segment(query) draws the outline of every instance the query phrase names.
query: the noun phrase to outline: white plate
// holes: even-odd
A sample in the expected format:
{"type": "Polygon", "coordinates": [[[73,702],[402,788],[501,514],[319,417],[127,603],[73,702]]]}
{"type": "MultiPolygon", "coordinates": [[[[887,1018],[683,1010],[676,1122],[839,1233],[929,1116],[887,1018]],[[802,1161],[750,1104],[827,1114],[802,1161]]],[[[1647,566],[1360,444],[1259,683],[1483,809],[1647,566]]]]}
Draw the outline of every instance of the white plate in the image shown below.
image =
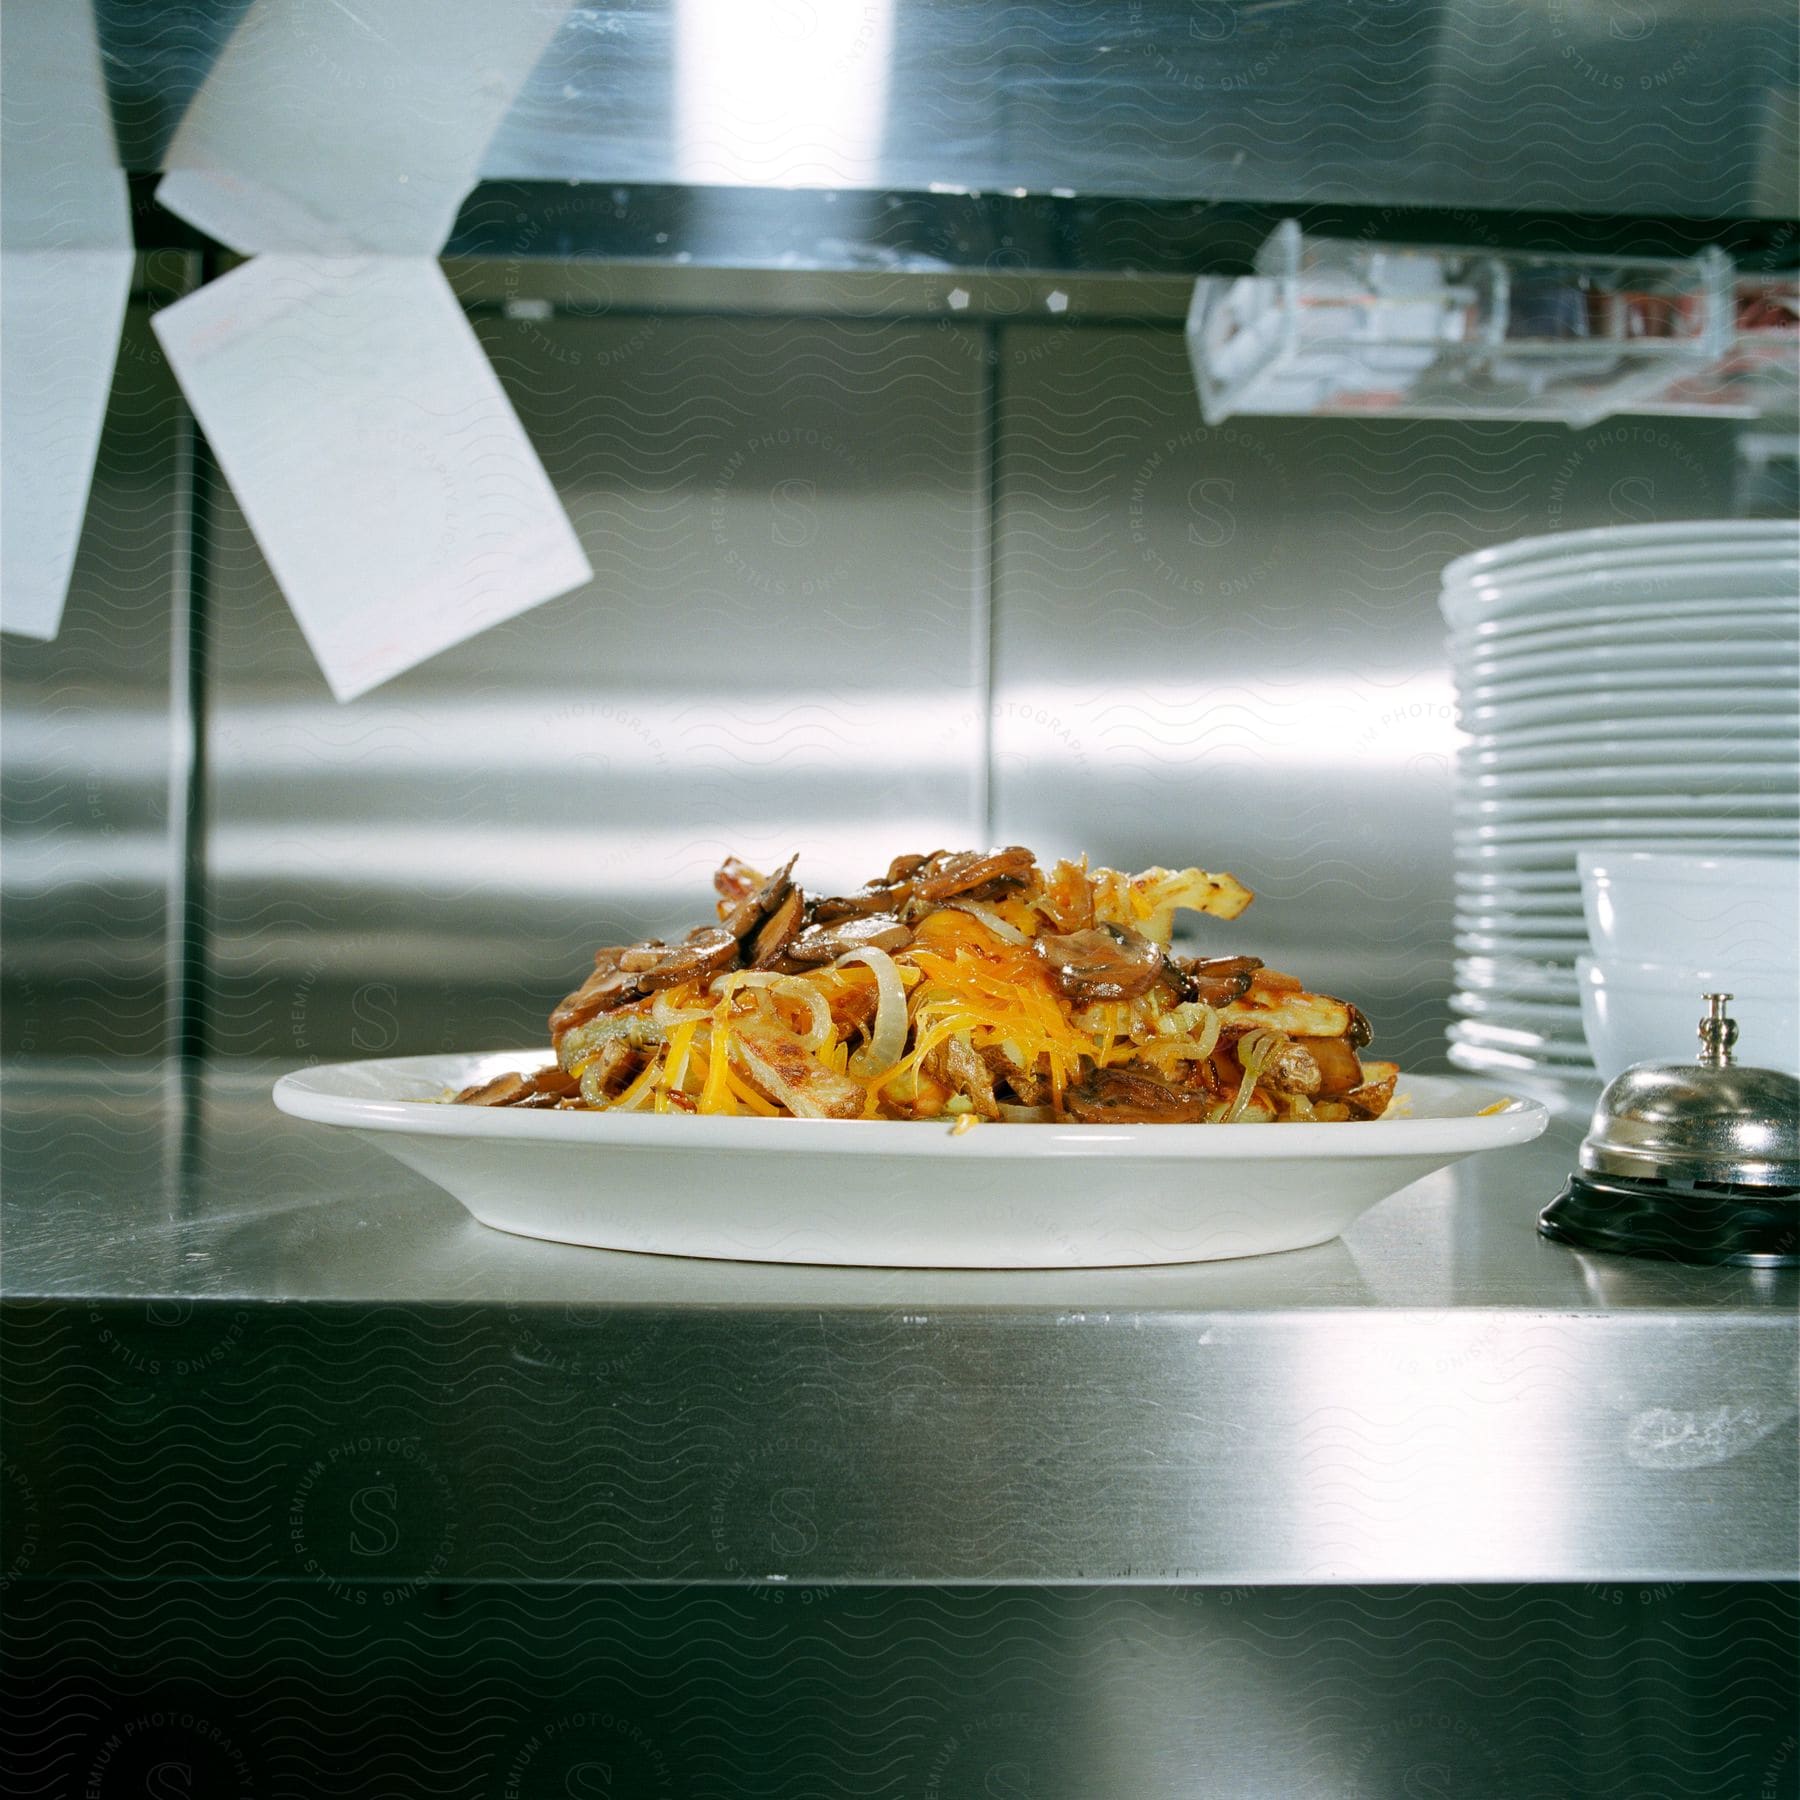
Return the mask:
{"type": "Polygon", "coordinates": [[[1516,873],[1471,869],[1457,869],[1453,878],[1456,887],[1490,888],[1497,885],[1510,887],[1523,892],[1550,894],[1566,891],[1579,895],[1579,878],[1572,866],[1568,872],[1549,872],[1538,874],[1516,873]]]}
{"type": "MultiPolygon", "coordinates": [[[[1577,716],[1555,723],[1470,735],[1467,746],[1471,752],[1506,752],[1565,751],[1570,745],[1614,742],[1629,744],[1631,758],[1647,758],[1655,753],[1647,746],[1666,741],[1677,758],[1708,754],[1768,756],[1791,755],[1800,743],[1800,696],[1794,696],[1785,710],[1751,712],[1739,717],[1710,713],[1704,717],[1643,717],[1616,719],[1577,716]]],[[[1603,754],[1583,749],[1583,756],[1603,754]]]]}
{"type": "Polygon", "coordinates": [[[1487,869],[1458,869],[1453,878],[1458,901],[1485,905],[1518,903],[1546,909],[1579,904],[1579,879],[1572,867],[1570,871],[1529,874],[1487,869]]]}
{"type": "MultiPolygon", "coordinates": [[[[1460,931],[1455,938],[1458,953],[1465,956],[1504,959],[1539,957],[1547,959],[1550,966],[1571,970],[1577,957],[1588,952],[1591,946],[1585,937],[1572,940],[1546,940],[1532,938],[1524,934],[1486,934],[1460,931]]],[[[1566,1000],[1570,995],[1567,989],[1551,997],[1558,1001],[1566,1000]]],[[[1471,992],[1486,990],[1466,989],[1471,992]]]]}
{"type": "Polygon", "coordinates": [[[1800,633],[1784,623],[1764,630],[1625,639],[1615,634],[1589,643],[1545,644],[1538,641],[1472,650],[1460,644],[1451,645],[1457,678],[1465,687],[1495,680],[1525,680],[1564,669],[1575,675],[1626,673],[1673,668],[1711,668],[1725,659],[1753,669],[1763,662],[1795,662],[1800,652],[1800,633]]]}
{"type": "MultiPolygon", "coordinates": [[[[1579,1012],[1579,992],[1573,967],[1568,970],[1565,989],[1548,999],[1537,1001],[1527,999],[1520,1004],[1529,1005],[1544,1005],[1556,1007],[1558,1019],[1573,1021],[1563,1028],[1563,1038],[1569,1042],[1581,1041],[1582,1036],[1579,1012]]],[[[1513,997],[1496,993],[1492,997],[1503,1006],[1513,997]]],[[[1463,990],[1468,994],[1479,990],[1463,990]]],[[[1527,1019],[1534,1015],[1523,1014],[1527,1019]]]]}
{"type": "MultiPolygon", "coordinates": [[[[1580,922],[1582,918],[1579,898],[1563,895],[1520,894],[1501,888],[1488,890],[1459,889],[1457,915],[1460,920],[1466,911],[1471,920],[1478,915],[1485,918],[1509,918],[1525,929],[1536,929],[1540,920],[1551,926],[1580,922]]],[[[1472,925],[1476,929],[1490,929],[1484,925],[1472,925]]]]}
{"type": "Polygon", "coordinates": [[[1552,577],[1570,577],[1716,559],[1720,562],[1793,557],[1800,553],[1800,542],[1791,530],[1783,534],[1778,529],[1776,535],[1724,535],[1712,540],[1612,546],[1580,553],[1564,553],[1519,560],[1459,576],[1447,570],[1440,583],[1447,592],[1474,592],[1552,577]]]}
{"type": "Polygon", "coordinates": [[[1590,827],[1569,837],[1543,838],[1535,834],[1518,841],[1456,840],[1457,865],[1466,870],[1503,873],[1509,876],[1519,873],[1573,873],[1577,851],[1585,847],[1614,849],[1629,848],[1688,854],[1793,854],[1800,845],[1800,834],[1793,825],[1779,825],[1772,832],[1748,822],[1725,821],[1678,829],[1663,826],[1647,838],[1639,821],[1627,829],[1590,827]]]}
{"type": "Polygon", "coordinates": [[[1528,898],[1459,892],[1457,896],[1459,916],[1463,908],[1478,909],[1496,913],[1504,912],[1520,928],[1528,931],[1536,927],[1540,920],[1555,928],[1582,918],[1579,900],[1558,898],[1552,904],[1534,905],[1528,898]]]}
{"type": "Polygon", "coordinates": [[[1650,691],[1662,696],[1672,716],[1684,716],[1681,709],[1712,704],[1710,698],[1695,699],[1699,690],[1723,690],[1730,696],[1758,694],[1774,703],[1791,702],[1800,670],[1800,660],[1779,656],[1750,660],[1735,657],[1731,660],[1711,660],[1700,654],[1688,659],[1689,671],[1677,679],[1667,661],[1645,660],[1641,666],[1538,672],[1516,679],[1466,679],[1456,670],[1456,696],[1466,709],[1558,696],[1574,696],[1586,702],[1584,717],[1604,716],[1614,696],[1636,698],[1650,691]]]}
{"type": "Polygon", "coordinates": [[[1646,783],[1646,791],[1622,791],[1632,770],[1622,768],[1617,785],[1598,767],[1591,785],[1546,791],[1545,771],[1534,771],[1524,777],[1463,775],[1453,802],[1460,814],[1485,816],[1495,811],[1517,811],[1528,816],[1613,810],[1617,815],[1696,812],[1715,807],[1728,816],[1793,812],[1800,803],[1800,766],[1787,761],[1745,761],[1735,769],[1672,765],[1646,783]]]}
{"type": "Polygon", "coordinates": [[[522,1235],[631,1251],[737,1260],[891,1267],[1005,1268],[1138,1266],[1212,1260],[1298,1248],[1331,1240],[1376,1201],[1467,1155],[1535,1139],[1548,1123],[1544,1109],[1494,1088],[1445,1078],[1403,1077],[1410,1116],[1371,1122],[1247,1126],[982,1125],[959,1136],[939,1122],[833,1121],[514,1110],[423,1104],[458,1086],[547,1060],[547,1050],[441,1055],[319,1066],[284,1075],[273,1090],[277,1106],[298,1117],[355,1130],[454,1195],[482,1223],[522,1235]]]}
{"type": "MultiPolygon", "coordinates": [[[[1563,960],[1576,951],[1584,952],[1592,946],[1577,912],[1572,924],[1561,915],[1548,919],[1541,914],[1507,913],[1503,924],[1488,922],[1497,916],[1466,914],[1459,910],[1454,925],[1454,931],[1492,937],[1557,941],[1559,948],[1542,953],[1551,960],[1563,960]]],[[[1473,954],[1511,957],[1518,953],[1509,951],[1483,952],[1473,954]]]]}
{"type": "Polygon", "coordinates": [[[1586,928],[1578,899],[1557,898],[1548,904],[1534,904],[1528,899],[1516,898],[1502,894],[1459,891],[1455,897],[1455,914],[1459,928],[1490,930],[1499,928],[1499,924],[1478,921],[1504,922],[1507,927],[1533,933],[1554,932],[1586,928]]]}
{"type": "Polygon", "coordinates": [[[1478,990],[1462,989],[1452,993],[1449,1003],[1451,1010],[1472,1020],[1501,1024],[1513,1023],[1541,1028],[1566,1042],[1581,1034],[1580,1001],[1576,998],[1552,1000],[1525,1000],[1478,990]]]}
{"type": "Polygon", "coordinates": [[[1458,983],[1466,984],[1461,991],[1490,993],[1497,999],[1518,998],[1528,1003],[1539,1002],[1563,1005],[1578,1005],[1579,995],[1573,966],[1557,965],[1553,974],[1529,978],[1515,977],[1497,977],[1484,983],[1472,972],[1485,963],[1491,966],[1506,966],[1510,959],[1467,957],[1458,959],[1456,966],[1458,983]]]}
{"type": "Polygon", "coordinates": [[[1539,561],[1493,572],[1471,581],[1443,583],[1442,594],[1460,607],[1500,597],[1551,590],[1586,592],[1616,584],[1630,584],[1654,598],[1684,598],[1678,588],[1671,593],[1662,583],[1665,576],[1706,578],[1712,571],[1727,570],[1735,577],[1754,582],[1759,572],[1795,563],[1797,545],[1791,538],[1787,541],[1725,543],[1632,550],[1615,554],[1539,561]]]}
{"type": "Polygon", "coordinates": [[[1459,1017],[1448,1029],[1452,1040],[1470,1043],[1491,1043],[1505,1047],[1525,1047],[1534,1049],[1548,1058],[1564,1061],[1589,1060],[1578,1003],[1569,1015],[1559,1015],[1558,1026],[1548,1029],[1535,1028],[1522,1022],[1506,1025],[1459,1017]]]}
{"type": "Polygon", "coordinates": [[[1613,555],[1538,561],[1493,571],[1472,581],[1441,583],[1440,606],[1465,618],[1476,617],[1497,599],[1554,588],[1589,593],[1618,584],[1636,584],[1650,599],[1709,597],[1709,588],[1691,596],[1658,584],[1664,571],[1679,571],[1688,576],[1713,568],[1727,568],[1746,585],[1754,584],[1757,572],[1795,562],[1797,545],[1792,541],[1746,542],[1678,546],[1669,551],[1637,550],[1613,555]]]}
{"type": "Polygon", "coordinates": [[[1790,807],[1800,800],[1800,763],[1786,761],[1712,766],[1698,764],[1640,768],[1595,768],[1587,778],[1574,771],[1555,773],[1545,769],[1476,774],[1466,782],[1463,802],[1469,806],[1592,807],[1626,812],[1663,809],[1691,811],[1702,805],[1720,806],[1734,813],[1790,807]]]}
{"type": "Polygon", "coordinates": [[[1548,1071],[1537,1066],[1529,1058],[1490,1051],[1480,1046],[1452,1043],[1446,1055],[1452,1065],[1485,1079],[1499,1081],[1522,1095],[1540,1099],[1566,1121],[1585,1125],[1604,1086],[1593,1069],[1548,1071]]]}
{"type": "Polygon", "coordinates": [[[1667,600],[1682,603],[1705,599],[1734,600],[1792,593],[1799,567],[1790,556],[1698,562],[1647,562],[1637,568],[1615,568],[1542,578],[1533,570],[1529,580],[1444,590],[1440,596],[1439,612],[1451,630],[1466,631],[1490,619],[1524,616],[1548,616],[1590,605],[1636,604],[1648,607],[1667,600]]]}
{"type": "Polygon", "coordinates": [[[1458,723],[1470,735],[1517,732],[1532,727],[1559,727],[1590,723],[1612,728],[1621,720],[1656,721],[1663,729],[1690,721],[1698,711],[1730,723],[1735,731],[1749,718],[1767,717],[1773,729],[1788,730],[1794,715],[1793,687],[1776,683],[1765,689],[1728,681],[1715,682],[1710,675],[1680,686],[1664,685],[1633,691],[1614,689],[1601,695],[1594,688],[1577,686],[1566,692],[1528,698],[1516,696],[1490,701],[1459,696],[1458,723]]]}
{"type": "Polygon", "coordinates": [[[1456,660],[1454,672],[1457,682],[1467,689],[1495,683],[1529,681],[1548,675],[1613,678],[1653,671],[1741,669],[1753,675],[1760,668],[1793,670],[1800,665],[1792,632],[1747,638],[1736,633],[1709,641],[1650,642],[1549,648],[1496,655],[1462,656],[1456,660]]]}
{"type": "MultiPolygon", "coordinates": [[[[1571,922],[1547,922],[1539,916],[1524,918],[1508,913],[1472,913],[1459,909],[1453,925],[1459,943],[1466,937],[1521,945],[1530,944],[1540,946],[1544,955],[1555,958],[1585,952],[1591,945],[1585,925],[1578,916],[1571,922]]],[[[1506,950],[1493,953],[1510,954],[1506,950]]]]}
{"type": "MultiPolygon", "coordinates": [[[[1567,830],[1552,822],[1538,821],[1506,826],[1453,825],[1452,841],[1481,856],[1501,847],[1549,849],[1588,836],[1604,842],[1606,848],[1675,849],[1684,854],[1704,854],[1707,843],[1717,843],[1720,854],[1742,853],[1725,848],[1744,840],[1780,846],[1780,850],[1751,850],[1749,854],[1789,853],[1800,841],[1800,829],[1793,820],[1727,817],[1702,814],[1683,819],[1609,818],[1570,823],[1567,830]]],[[[1490,866],[1471,862],[1461,865],[1472,871],[1490,866]]]]}
{"type": "Polygon", "coordinates": [[[1683,739],[1668,732],[1634,738],[1616,734],[1640,727],[1652,727],[1652,721],[1628,721],[1610,726],[1610,734],[1579,738],[1572,732],[1543,736],[1532,742],[1516,741],[1506,734],[1485,734],[1464,740],[1457,749],[1457,770],[1470,776],[1516,774],[1531,776],[1552,770],[1594,771],[1596,781],[1609,779],[1613,771],[1698,767],[1710,776],[1715,764],[1768,763],[1800,768],[1800,735],[1736,735],[1704,742],[1683,739]]]}
{"type": "Polygon", "coordinates": [[[1548,959],[1565,958],[1572,965],[1573,957],[1588,946],[1585,939],[1573,941],[1563,938],[1536,936],[1520,932],[1489,933],[1457,930],[1451,940],[1459,953],[1479,956],[1540,957],[1548,959]]]}
{"type": "Polygon", "coordinates": [[[1447,565],[1444,580],[1459,583],[1492,570],[1531,561],[1641,551],[1670,553],[1670,547],[1690,543],[1700,549],[1736,539],[1759,545],[1768,542],[1794,542],[1796,527],[1784,520],[1731,520],[1672,521],[1643,524],[1620,524],[1528,536],[1466,554],[1447,565]]]}
{"type": "Polygon", "coordinates": [[[1461,747],[1458,759],[1458,774],[1477,781],[1517,778],[1530,782],[1554,774],[1587,780],[1595,788],[1667,783],[1671,769],[1679,773],[1697,769],[1706,780],[1716,779],[1719,771],[1748,764],[1800,770],[1800,737],[1783,744],[1763,737],[1727,738],[1707,742],[1686,741],[1675,735],[1648,736],[1635,740],[1618,736],[1514,747],[1505,739],[1486,735],[1461,747]]]}
{"type": "Polygon", "coordinates": [[[1793,640],[1800,623],[1794,603],[1749,600],[1692,608],[1640,608],[1588,609],[1554,618],[1509,620],[1475,631],[1447,632],[1445,641],[1456,659],[1478,656],[1503,657],[1565,647],[1586,648],[1641,644],[1672,645],[1697,642],[1715,643],[1722,638],[1793,640]]]}
{"type": "Polygon", "coordinates": [[[1568,968],[1566,963],[1533,958],[1476,956],[1457,959],[1455,966],[1457,984],[1467,986],[1480,986],[1517,991],[1523,995],[1533,991],[1541,991],[1549,997],[1559,997],[1572,990],[1567,981],[1568,968]]]}
{"type": "Polygon", "coordinates": [[[1589,843],[1611,847],[1653,839],[1657,844],[1685,850],[1697,841],[1737,842],[1746,841],[1793,846],[1800,843],[1800,828],[1793,819],[1747,819],[1698,815],[1691,820],[1635,815],[1628,817],[1599,817],[1589,820],[1530,820],[1505,823],[1453,825],[1452,841],[1459,849],[1478,853],[1492,849],[1551,851],[1567,847],[1567,855],[1589,843]]]}
{"type": "Polygon", "coordinates": [[[1516,644],[1562,641],[1568,634],[1604,634],[1610,638],[1645,637],[1664,640],[1697,632],[1721,617],[1763,628],[1793,622],[1799,609],[1793,597],[1735,598],[1598,604],[1560,609],[1553,613],[1487,620],[1446,634],[1457,650],[1501,649],[1516,644]]]}
{"type": "Polygon", "coordinates": [[[1750,793],[1741,787],[1713,794],[1598,795],[1590,796],[1463,796],[1453,803],[1453,823],[1458,826],[1520,825],[1541,824],[1552,827],[1641,821],[1636,828],[1653,834],[1665,824],[1700,822],[1713,818],[1734,821],[1794,821],[1800,811],[1800,797],[1791,781],[1780,788],[1771,785],[1750,793]]]}

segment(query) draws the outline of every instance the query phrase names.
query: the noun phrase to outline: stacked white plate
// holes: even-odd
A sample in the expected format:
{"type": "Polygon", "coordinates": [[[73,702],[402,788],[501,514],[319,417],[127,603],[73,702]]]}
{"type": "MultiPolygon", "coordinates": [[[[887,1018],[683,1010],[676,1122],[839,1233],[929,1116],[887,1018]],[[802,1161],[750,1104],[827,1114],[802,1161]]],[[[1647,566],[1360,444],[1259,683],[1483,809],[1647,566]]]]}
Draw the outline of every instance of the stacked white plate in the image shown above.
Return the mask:
{"type": "Polygon", "coordinates": [[[1520,540],[1460,558],[1446,569],[1442,596],[1465,742],[1459,753],[1455,797],[1456,975],[1450,1061],[1571,1105],[1586,1104],[1599,1083],[1583,1034],[1575,961],[1588,948],[1575,855],[1583,848],[1628,845],[1661,850],[1793,855],[1800,842],[1800,533],[1787,522],[1727,521],[1615,527],[1520,540]]]}

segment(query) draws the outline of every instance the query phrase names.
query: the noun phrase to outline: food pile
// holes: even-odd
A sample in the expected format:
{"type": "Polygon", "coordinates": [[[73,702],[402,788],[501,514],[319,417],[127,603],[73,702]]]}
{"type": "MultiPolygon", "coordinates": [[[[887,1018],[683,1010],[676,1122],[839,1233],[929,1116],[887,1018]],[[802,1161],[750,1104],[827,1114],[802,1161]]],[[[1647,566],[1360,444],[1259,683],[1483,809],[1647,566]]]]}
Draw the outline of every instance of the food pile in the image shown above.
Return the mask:
{"type": "Polygon", "coordinates": [[[1172,917],[1179,907],[1234,920],[1254,897],[1233,875],[1155,868],[1133,875],[1062,860],[1045,872],[1028,849],[1014,847],[896,857],[884,874],[852,894],[810,899],[793,879],[794,859],[769,876],[730,858],[715,875],[718,918],[671,944],[656,940],[599,949],[592,973],[550,1013],[555,1064],[531,1074],[511,1073],[456,1094],[458,1103],[501,1106],[863,1119],[1191,1124],[1380,1118],[1394,1093],[1396,1066],[1362,1059],[1371,1028],[1355,1005],[1315,993],[1249,955],[1196,960],[1171,953],[1172,917]]]}

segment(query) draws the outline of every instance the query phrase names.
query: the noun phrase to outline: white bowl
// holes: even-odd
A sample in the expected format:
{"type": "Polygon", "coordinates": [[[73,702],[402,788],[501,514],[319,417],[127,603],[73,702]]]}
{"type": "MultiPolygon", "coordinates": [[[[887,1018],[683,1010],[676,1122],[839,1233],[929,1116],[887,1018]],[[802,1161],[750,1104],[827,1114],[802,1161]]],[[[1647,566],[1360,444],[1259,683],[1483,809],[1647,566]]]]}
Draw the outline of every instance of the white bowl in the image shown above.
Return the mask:
{"type": "Polygon", "coordinates": [[[1592,1058],[1602,1077],[1609,1081],[1635,1063],[1646,1060],[1689,1061],[1698,1053],[1697,1024],[1705,1009],[1701,996],[1710,991],[1733,995],[1727,1010],[1741,1028],[1736,1059],[1748,1066],[1777,1068],[1800,1076],[1800,968],[1688,967],[1650,961],[1619,961],[1581,957],[1577,963],[1583,1025],[1592,1058]]]}
{"type": "Polygon", "coordinates": [[[1800,857],[1687,854],[1591,848],[1576,856],[1589,939],[1597,958],[1708,967],[1788,967],[1800,959],[1800,857]]]}

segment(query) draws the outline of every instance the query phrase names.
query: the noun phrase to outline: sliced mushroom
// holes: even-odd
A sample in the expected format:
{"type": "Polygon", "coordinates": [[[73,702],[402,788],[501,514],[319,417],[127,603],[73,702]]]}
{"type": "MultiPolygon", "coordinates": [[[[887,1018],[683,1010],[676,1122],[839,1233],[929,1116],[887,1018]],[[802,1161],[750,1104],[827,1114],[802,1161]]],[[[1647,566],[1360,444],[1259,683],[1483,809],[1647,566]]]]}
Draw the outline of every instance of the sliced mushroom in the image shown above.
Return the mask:
{"type": "Polygon", "coordinates": [[[659,939],[641,941],[625,949],[618,955],[618,965],[621,969],[640,974],[656,967],[669,953],[669,946],[659,939]]]}
{"type": "Polygon", "coordinates": [[[786,954],[794,963],[810,966],[828,963],[857,949],[877,948],[891,952],[905,947],[912,939],[912,931],[893,914],[877,913],[826,924],[815,924],[800,932],[786,946],[786,954]]]}
{"type": "Polygon", "coordinates": [[[1211,1102],[1203,1092],[1174,1087],[1150,1075],[1119,1067],[1097,1069],[1064,1092],[1064,1109],[1068,1117],[1078,1122],[1105,1123],[1201,1123],[1207,1120],[1211,1102]]]}
{"type": "Polygon", "coordinates": [[[643,997],[636,973],[619,968],[622,947],[606,947],[596,953],[596,966],[592,974],[575,990],[558,1003],[549,1016],[548,1025],[552,1042],[555,1046],[566,1032],[587,1022],[596,1016],[643,997]]]}
{"type": "Polygon", "coordinates": [[[457,1103],[487,1106],[553,1106],[577,1092],[577,1081],[554,1065],[529,1074],[507,1073],[483,1084],[476,1084],[464,1089],[455,1096],[457,1103]]]}
{"type": "Polygon", "coordinates": [[[1163,974],[1163,950],[1126,927],[1109,924],[1066,935],[1045,934],[1034,941],[1034,954],[1045,964],[1058,991],[1079,1006],[1133,1000],[1148,992],[1163,974]]]}
{"type": "Polygon", "coordinates": [[[1347,1036],[1352,1048],[1359,1049],[1368,1045],[1373,1039],[1373,1029],[1367,1017],[1352,1003],[1346,1003],[1350,1016],[1350,1026],[1347,1036]]]}
{"type": "Polygon", "coordinates": [[[817,924],[829,924],[846,919],[863,917],[877,913],[896,913],[906,904],[911,894],[910,885],[903,881],[896,883],[870,883],[852,894],[819,898],[812,903],[812,919],[817,924]]]}
{"type": "Polygon", "coordinates": [[[1286,997],[1304,993],[1304,984],[1295,976],[1263,966],[1257,969],[1251,978],[1250,993],[1256,1001],[1267,1004],[1278,1003],[1286,997]]]}
{"type": "Polygon", "coordinates": [[[1228,1005],[1248,992],[1255,974],[1264,967],[1260,959],[1250,955],[1202,960],[1176,959],[1177,965],[1189,978],[1196,991],[1191,997],[1213,1007],[1228,1005]]]}
{"type": "Polygon", "coordinates": [[[517,1072],[508,1072],[483,1083],[471,1084],[456,1094],[455,1101],[460,1104],[486,1106],[506,1106],[524,1095],[527,1090],[526,1077],[517,1072]]]}
{"type": "Polygon", "coordinates": [[[790,887],[785,896],[757,930],[749,945],[748,958],[751,966],[757,969],[767,969],[785,965],[784,957],[791,941],[800,930],[806,905],[803,889],[790,887]]]}
{"type": "Polygon", "coordinates": [[[672,948],[663,946],[660,959],[638,976],[641,985],[648,991],[655,991],[692,980],[707,979],[736,965],[740,947],[737,938],[723,926],[702,926],[690,931],[682,944],[672,948]]]}
{"type": "Polygon", "coordinates": [[[797,859],[796,855],[733,906],[723,919],[723,924],[740,942],[752,937],[769,917],[780,908],[792,889],[791,872],[797,859]]]}
{"type": "Polygon", "coordinates": [[[916,899],[936,903],[955,896],[988,897],[1027,882],[1038,871],[1034,854],[1024,847],[1013,846],[985,851],[937,852],[908,877],[916,899]]]}

